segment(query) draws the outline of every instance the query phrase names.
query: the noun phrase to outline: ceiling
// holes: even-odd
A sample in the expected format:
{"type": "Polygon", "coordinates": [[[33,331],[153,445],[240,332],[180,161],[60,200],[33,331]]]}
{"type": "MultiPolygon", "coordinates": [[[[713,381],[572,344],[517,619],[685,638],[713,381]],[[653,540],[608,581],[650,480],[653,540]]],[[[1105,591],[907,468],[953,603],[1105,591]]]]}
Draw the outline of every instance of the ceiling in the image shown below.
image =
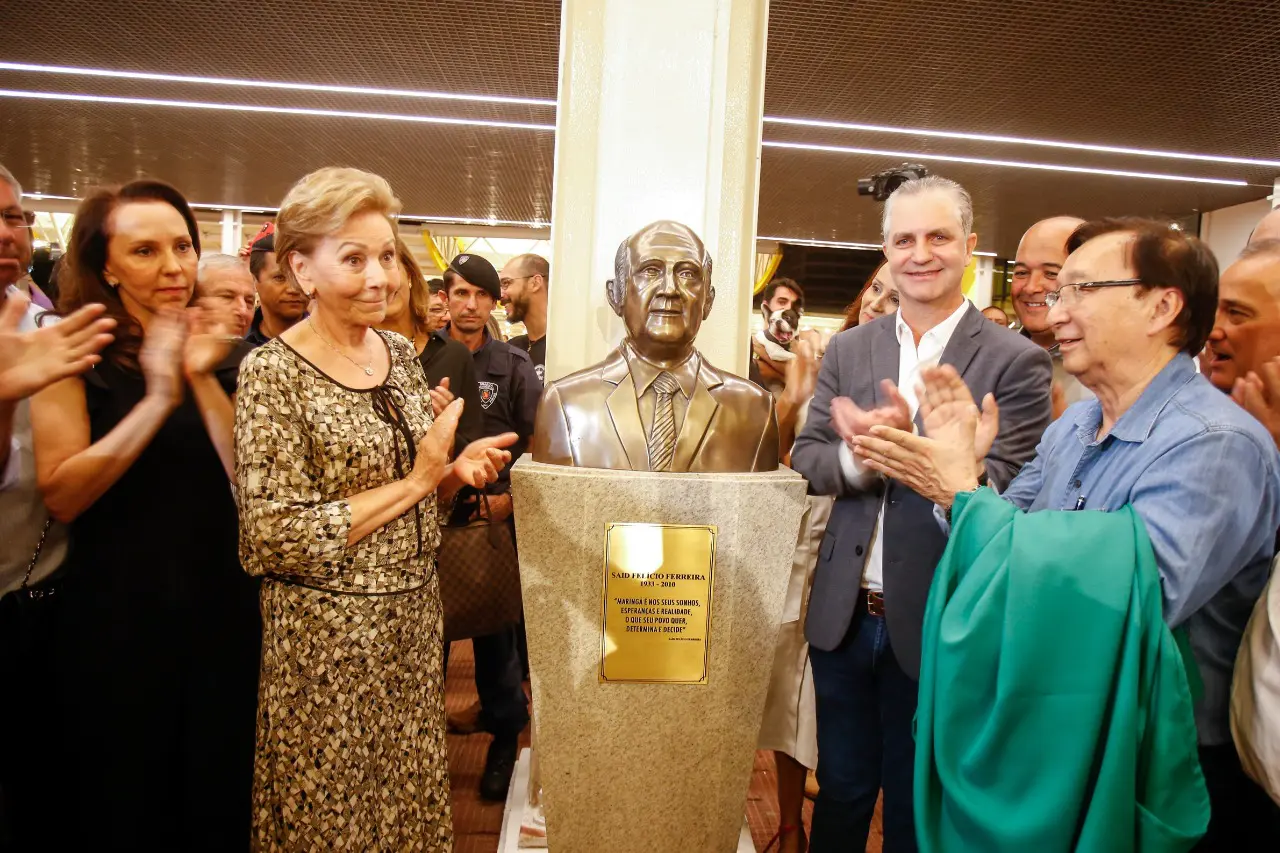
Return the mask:
{"type": "MultiPolygon", "coordinates": [[[[1234,0],[1230,3],[1153,0],[1142,3],[961,0],[952,4],[906,0],[772,0],[770,18],[766,115],[1035,138],[1274,160],[1280,155],[1280,0],[1234,0]]],[[[528,223],[549,221],[554,137],[553,131],[134,105],[0,98],[0,158],[32,192],[78,197],[97,184],[148,174],[174,182],[195,202],[274,206],[297,178],[319,165],[354,164],[386,175],[413,217],[528,223]]],[[[274,0],[169,3],[149,0],[104,6],[96,0],[4,4],[0,61],[201,76],[492,95],[549,101],[556,97],[559,0],[367,0],[354,12],[350,2],[274,0]]],[[[856,194],[857,179],[901,162],[904,157],[768,147],[768,143],[793,143],[1245,180],[1244,188],[922,160],[935,171],[964,183],[974,196],[980,248],[1009,255],[1025,227],[1042,216],[1136,213],[1181,217],[1266,196],[1280,168],[1180,160],[766,123],[758,228],[760,236],[877,243],[880,205],[856,194]]],[[[0,89],[473,119],[553,126],[553,105],[426,100],[405,95],[322,93],[0,70],[0,89]]]]}

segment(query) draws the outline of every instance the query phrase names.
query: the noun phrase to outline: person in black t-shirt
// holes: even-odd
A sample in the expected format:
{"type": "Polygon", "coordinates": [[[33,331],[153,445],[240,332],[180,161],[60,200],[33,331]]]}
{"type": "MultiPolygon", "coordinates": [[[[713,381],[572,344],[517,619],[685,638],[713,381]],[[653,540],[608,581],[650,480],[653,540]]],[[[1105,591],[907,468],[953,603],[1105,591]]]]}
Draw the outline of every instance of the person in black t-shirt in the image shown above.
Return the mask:
{"type": "Polygon", "coordinates": [[[503,268],[499,276],[502,303],[506,309],[508,321],[512,323],[522,322],[528,333],[511,338],[507,343],[527,353],[533,363],[538,380],[545,381],[546,341],[549,280],[549,262],[537,254],[523,254],[511,259],[503,268]]]}
{"type": "Polygon", "coordinates": [[[447,378],[449,392],[465,401],[455,435],[454,448],[460,449],[483,436],[483,414],[473,359],[469,349],[448,337],[448,311],[443,292],[443,281],[439,279],[426,280],[417,261],[403,240],[397,239],[397,255],[401,286],[389,295],[386,315],[378,328],[399,333],[413,344],[431,389],[438,388],[447,378]]]}

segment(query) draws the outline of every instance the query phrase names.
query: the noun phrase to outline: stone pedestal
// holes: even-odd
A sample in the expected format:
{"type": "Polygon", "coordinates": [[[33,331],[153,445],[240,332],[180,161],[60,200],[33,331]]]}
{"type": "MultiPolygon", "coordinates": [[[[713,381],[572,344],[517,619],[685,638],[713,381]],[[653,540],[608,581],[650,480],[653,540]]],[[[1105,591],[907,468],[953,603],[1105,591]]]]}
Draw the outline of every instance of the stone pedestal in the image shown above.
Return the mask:
{"type": "Polygon", "coordinates": [[[737,849],[753,758],[806,489],[804,478],[785,468],[769,473],[715,474],[661,474],[541,465],[526,456],[513,468],[512,477],[548,845],[556,853],[691,853],[731,853],[737,849]],[[718,530],[706,684],[600,683],[605,525],[618,522],[717,526],[718,530]]]}

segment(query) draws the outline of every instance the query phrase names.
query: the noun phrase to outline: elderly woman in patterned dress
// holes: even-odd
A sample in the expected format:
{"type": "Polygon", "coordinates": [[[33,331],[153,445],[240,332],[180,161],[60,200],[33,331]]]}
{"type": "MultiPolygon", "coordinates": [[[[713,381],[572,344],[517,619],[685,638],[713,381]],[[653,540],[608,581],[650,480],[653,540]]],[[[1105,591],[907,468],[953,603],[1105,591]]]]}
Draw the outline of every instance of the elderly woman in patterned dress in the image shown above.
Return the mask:
{"type": "Polygon", "coordinates": [[[261,603],[264,627],[254,786],[254,846],[255,850],[449,851],[452,843],[443,701],[442,616],[433,561],[437,543],[436,504],[464,485],[483,486],[509,461],[514,434],[474,442],[449,463],[447,455],[463,402],[429,388],[411,343],[395,333],[375,331],[399,282],[393,218],[400,208],[385,179],[353,169],[323,169],[302,179],[287,195],[277,216],[276,249],[285,274],[316,302],[310,317],[254,352],[242,365],[236,401],[235,439],[242,564],[250,574],[263,576],[261,603]]]}

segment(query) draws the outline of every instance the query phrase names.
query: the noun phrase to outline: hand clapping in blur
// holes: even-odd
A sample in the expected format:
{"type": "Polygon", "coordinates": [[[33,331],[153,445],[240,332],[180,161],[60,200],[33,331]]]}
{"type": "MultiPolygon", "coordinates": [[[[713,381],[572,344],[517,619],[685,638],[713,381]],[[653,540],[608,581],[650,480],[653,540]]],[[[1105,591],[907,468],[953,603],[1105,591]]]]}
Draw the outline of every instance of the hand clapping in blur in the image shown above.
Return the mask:
{"type": "Polygon", "coordinates": [[[59,322],[28,332],[20,332],[19,327],[29,305],[28,296],[12,288],[0,308],[0,401],[16,401],[29,396],[46,386],[84,371],[100,361],[99,352],[114,340],[111,331],[117,323],[101,316],[106,309],[100,304],[87,305],[59,322]]]}
{"type": "Polygon", "coordinates": [[[226,358],[239,338],[233,334],[235,320],[231,310],[205,307],[189,307],[185,312],[187,331],[183,352],[183,369],[187,379],[213,372],[226,358]]]}
{"type": "Polygon", "coordinates": [[[1275,442],[1280,446],[1280,357],[1275,357],[1261,364],[1258,372],[1251,371],[1244,377],[1237,379],[1232,390],[1232,399],[1247,411],[1265,426],[1275,442]]]}

